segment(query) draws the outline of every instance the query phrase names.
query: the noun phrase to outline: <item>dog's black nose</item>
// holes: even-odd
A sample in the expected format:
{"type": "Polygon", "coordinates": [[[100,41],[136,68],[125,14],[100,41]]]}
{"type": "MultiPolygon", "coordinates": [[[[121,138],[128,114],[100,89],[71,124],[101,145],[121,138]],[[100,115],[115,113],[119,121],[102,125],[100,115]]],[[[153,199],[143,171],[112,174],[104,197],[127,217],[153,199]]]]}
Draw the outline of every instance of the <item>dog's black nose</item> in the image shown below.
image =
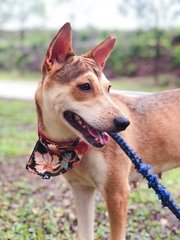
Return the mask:
{"type": "Polygon", "coordinates": [[[124,117],[120,116],[122,117],[118,117],[114,118],[114,124],[116,128],[116,131],[122,131],[126,129],[130,123],[131,122],[127,119],[129,118],[124,117]]]}

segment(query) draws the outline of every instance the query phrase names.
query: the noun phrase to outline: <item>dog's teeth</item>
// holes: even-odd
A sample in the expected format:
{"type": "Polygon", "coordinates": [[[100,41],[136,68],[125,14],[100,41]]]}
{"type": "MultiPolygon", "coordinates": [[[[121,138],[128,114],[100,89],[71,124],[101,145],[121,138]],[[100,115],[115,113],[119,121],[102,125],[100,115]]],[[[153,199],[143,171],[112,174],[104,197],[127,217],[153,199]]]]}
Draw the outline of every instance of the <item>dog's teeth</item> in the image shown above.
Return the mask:
{"type": "Polygon", "coordinates": [[[80,119],[81,118],[77,115],[75,115],[75,118],[78,122],[80,119]]]}
{"type": "Polygon", "coordinates": [[[82,120],[78,120],[78,123],[81,124],[82,124],[82,120]]]}
{"type": "Polygon", "coordinates": [[[77,115],[75,115],[75,119],[78,123],[80,125],[84,128],[86,129],[86,125],[85,125],[83,120],[77,115]]]}

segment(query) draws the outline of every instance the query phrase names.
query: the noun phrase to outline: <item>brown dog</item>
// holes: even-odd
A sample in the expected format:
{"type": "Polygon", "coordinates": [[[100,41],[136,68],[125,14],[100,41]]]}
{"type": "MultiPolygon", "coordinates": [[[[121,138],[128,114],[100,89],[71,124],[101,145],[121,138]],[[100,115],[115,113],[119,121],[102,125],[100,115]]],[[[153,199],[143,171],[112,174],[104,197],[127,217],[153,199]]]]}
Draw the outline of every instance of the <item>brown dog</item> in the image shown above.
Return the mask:
{"type": "MultiPolygon", "coordinates": [[[[180,166],[180,141],[179,143],[180,131],[179,125],[180,117],[180,90],[167,91],[165,92],[140,96],[130,96],[121,94],[118,92],[109,91],[111,85],[102,72],[105,62],[114,47],[115,41],[115,37],[111,36],[104,41],[91,51],[82,56],[75,56],[73,51],[72,44],[71,28],[69,23],[66,23],[51,42],[43,63],[42,70],[43,77],[36,92],[36,100],[38,119],[39,132],[42,139],[47,140],[49,145],[58,144],[63,142],[72,143],[76,138],[83,140],[85,150],[81,155],[82,159],[80,164],[63,175],[71,185],[76,205],[78,220],[79,240],[93,240],[94,197],[95,189],[99,190],[105,198],[109,214],[111,230],[111,240],[118,240],[125,239],[125,231],[128,201],[130,190],[130,183],[139,180],[137,175],[129,160],[115,142],[111,139],[108,141],[107,133],[123,131],[131,123],[127,130],[122,133],[124,137],[132,147],[145,161],[153,166],[153,172],[158,174],[164,171],[180,166]]],[[[53,151],[50,147],[50,156],[57,156],[59,152],[53,151]]],[[[58,159],[55,165],[57,170],[63,167],[58,167],[58,159]]],[[[59,170],[54,174],[58,176],[59,170]]],[[[79,161],[80,157],[75,159],[79,161]]]]}

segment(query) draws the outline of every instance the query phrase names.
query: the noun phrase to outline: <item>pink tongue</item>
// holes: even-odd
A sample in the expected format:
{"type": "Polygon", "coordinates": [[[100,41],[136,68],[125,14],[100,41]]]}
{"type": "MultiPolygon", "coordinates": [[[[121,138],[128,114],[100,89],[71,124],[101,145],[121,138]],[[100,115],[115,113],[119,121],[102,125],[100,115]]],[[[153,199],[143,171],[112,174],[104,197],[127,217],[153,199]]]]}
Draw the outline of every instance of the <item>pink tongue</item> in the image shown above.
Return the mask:
{"type": "Polygon", "coordinates": [[[88,125],[87,124],[87,129],[90,134],[95,138],[98,138],[99,142],[103,145],[107,144],[108,140],[109,140],[109,138],[108,134],[104,132],[100,134],[100,132],[92,128],[88,125]]]}
{"type": "Polygon", "coordinates": [[[99,139],[99,132],[96,130],[92,128],[88,125],[87,124],[87,129],[90,134],[91,135],[95,138],[98,137],[99,139]]]}
{"type": "Polygon", "coordinates": [[[99,133],[99,140],[102,145],[104,145],[108,143],[109,137],[107,133],[103,132],[101,136],[99,133]]]}

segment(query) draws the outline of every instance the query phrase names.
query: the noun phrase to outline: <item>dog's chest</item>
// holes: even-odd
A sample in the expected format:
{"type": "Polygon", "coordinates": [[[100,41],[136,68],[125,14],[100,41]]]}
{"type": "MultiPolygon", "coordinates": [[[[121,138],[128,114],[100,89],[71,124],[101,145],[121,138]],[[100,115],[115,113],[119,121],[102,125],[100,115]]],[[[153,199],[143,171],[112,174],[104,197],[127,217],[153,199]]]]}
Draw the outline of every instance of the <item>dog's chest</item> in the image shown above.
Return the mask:
{"type": "Polygon", "coordinates": [[[97,149],[93,148],[91,148],[88,154],[81,161],[80,165],[63,175],[70,184],[77,184],[91,186],[97,187],[99,190],[103,190],[104,186],[106,182],[107,174],[107,164],[104,158],[103,153],[97,149]]]}

